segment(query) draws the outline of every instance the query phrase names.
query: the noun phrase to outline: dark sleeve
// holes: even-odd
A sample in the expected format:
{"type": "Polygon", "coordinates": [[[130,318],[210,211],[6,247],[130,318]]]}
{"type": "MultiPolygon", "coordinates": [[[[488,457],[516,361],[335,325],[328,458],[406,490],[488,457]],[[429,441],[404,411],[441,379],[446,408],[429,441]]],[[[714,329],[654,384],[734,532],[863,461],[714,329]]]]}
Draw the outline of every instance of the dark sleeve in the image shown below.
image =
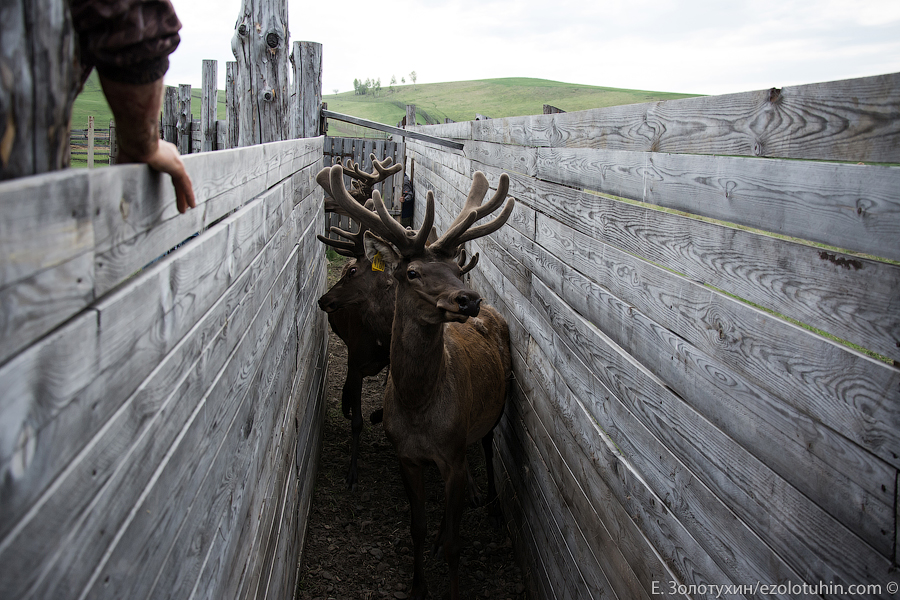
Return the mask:
{"type": "Polygon", "coordinates": [[[161,79],[168,68],[168,57],[176,48],[181,40],[178,34],[181,26],[170,0],[69,0],[74,28],[79,38],[82,65],[89,69],[92,65],[106,78],[122,83],[145,84],[161,79]]]}
{"type": "Polygon", "coordinates": [[[410,180],[408,176],[405,176],[404,179],[402,192],[403,196],[405,196],[407,201],[414,200],[415,198],[415,193],[410,180]]]}

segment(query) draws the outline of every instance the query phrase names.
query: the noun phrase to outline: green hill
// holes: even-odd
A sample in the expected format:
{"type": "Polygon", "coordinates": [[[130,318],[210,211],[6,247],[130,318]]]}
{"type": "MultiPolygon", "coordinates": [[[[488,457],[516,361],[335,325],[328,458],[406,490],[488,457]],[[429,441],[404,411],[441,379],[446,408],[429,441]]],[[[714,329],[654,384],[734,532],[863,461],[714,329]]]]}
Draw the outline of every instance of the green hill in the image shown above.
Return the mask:
{"type": "MultiPolygon", "coordinates": [[[[477,113],[494,118],[541,114],[544,104],[549,104],[568,112],[610,106],[691,97],[697,94],[673,93],[622,89],[574,84],[531,78],[503,78],[495,79],[385,87],[376,95],[357,95],[353,92],[325,95],[323,99],[330,110],[395,126],[405,115],[407,103],[417,105],[417,123],[442,123],[447,118],[457,121],[474,120],[477,113]]],[[[112,115],[102,93],[96,73],[93,73],[75,102],[73,109],[72,129],[83,129],[87,127],[88,115],[94,115],[96,127],[107,127],[112,115]]],[[[332,121],[329,126],[330,135],[381,135],[377,132],[332,121]]],[[[200,89],[192,89],[192,112],[197,119],[200,114],[200,89]]],[[[224,91],[219,90],[217,119],[225,119],[224,91]]]]}
{"type": "MultiPolygon", "coordinates": [[[[72,122],[71,129],[87,129],[89,116],[95,116],[95,127],[106,128],[112,118],[112,114],[103,94],[96,71],[93,71],[86,82],[82,91],[76,99],[73,106],[72,122]]],[[[201,110],[201,89],[192,87],[192,113],[195,119],[199,119],[201,110]]],[[[219,90],[217,101],[217,119],[224,120],[226,116],[225,94],[223,90],[219,90]]]]}
{"type": "MultiPolygon", "coordinates": [[[[444,83],[394,86],[393,89],[384,86],[377,95],[357,95],[353,92],[327,95],[323,97],[330,110],[395,126],[404,117],[406,104],[415,104],[417,112],[417,123],[443,123],[446,117],[454,121],[475,120],[476,113],[495,118],[542,114],[544,104],[549,104],[567,112],[618,105],[691,97],[697,94],[672,93],[622,89],[574,84],[531,78],[504,78],[444,83]]],[[[328,134],[337,135],[355,133],[361,128],[330,121],[328,134]]]]}

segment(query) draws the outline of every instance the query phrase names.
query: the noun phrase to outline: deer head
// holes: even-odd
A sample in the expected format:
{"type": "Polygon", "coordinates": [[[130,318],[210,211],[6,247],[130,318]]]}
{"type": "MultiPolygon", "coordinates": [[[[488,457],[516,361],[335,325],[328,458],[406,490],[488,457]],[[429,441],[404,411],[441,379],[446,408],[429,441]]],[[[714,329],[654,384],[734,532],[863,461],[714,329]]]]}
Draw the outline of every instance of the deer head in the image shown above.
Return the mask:
{"type": "Polygon", "coordinates": [[[377,264],[381,261],[399,284],[397,302],[410,302],[416,306],[412,313],[425,323],[461,322],[478,315],[481,297],[461,281],[461,276],[473,268],[479,259],[477,252],[468,263],[460,259],[462,246],[465,242],[485,236],[500,228],[509,219],[516,201],[510,198],[500,215],[488,223],[473,227],[474,223],[494,211],[502,204],[508,193],[509,179],[506,174],[501,175],[497,191],[486,204],[481,204],[490,186],[483,172],[476,172],[466,201],[460,213],[444,234],[431,244],[426,243],[434,221],[434,194],[429,190],[426,197],[426,210],[422,227],[417,231],[404,228],[388,213],[377,190],[373,193],[374,213],[359,205],[344,187],[341,165],[335,165],[320,172],[316,179],[321,183],[327,178],[333,199],[355,219],[369,228],[364,237],[367,258],[377,264]]]}
{"type": "MultiPolygon", "coordinates": [[[[394,284],[393,280],[385,275],[383,270],[373,269],[372,264],[366,256],[364,236],[368,229],[367,225],[361,223],[355,234],[332,226],[329,230],[347,240],[334,240],[317,234],[317,237],[322,243],[335,249],[338,254],[351,258],[344,266],[339,280],[318,301],[319,307],[329,314],[347,307],[366,303],[394,284]]],[[[374,209],[374,202],[370,199],[366,204],[365,208],[370,211],[374,209]]]]}
{"type": "MultiPolygon", "coordinates": [[[[386,180],[403,169],[403,164],[392,165],[393,159],[390,156],[379,162],[374,154],[370,154],[374,170],[371,174],[361,170],[359,165],[348,158],[345,164],[345,169],[344,173],[352,179],[350,194],[359,204],[364,205],[372,196],[373,189],[376,184],[386,180]]],[[[326,180],[320,180],[317,176],[317,181],[326,191],[330,197],[325,199],[325,204],[324,208],[326,212],[335,212],[349,216],[334,200],[334,196],[330,190],[330,183],[326,180]]],[[[318,174],[323,175],[324,169],[318,174]]]]}

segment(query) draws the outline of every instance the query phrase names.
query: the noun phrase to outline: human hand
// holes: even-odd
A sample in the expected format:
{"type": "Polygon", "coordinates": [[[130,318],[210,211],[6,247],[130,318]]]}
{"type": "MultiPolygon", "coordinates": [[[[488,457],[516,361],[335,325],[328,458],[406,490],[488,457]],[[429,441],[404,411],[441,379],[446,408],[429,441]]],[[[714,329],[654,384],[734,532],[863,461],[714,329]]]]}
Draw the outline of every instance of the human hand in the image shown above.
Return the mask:
{"type": "Polygon", "coordinates": [[[145,163],[155,170],[170,175],[175,189],[177,209],[181,214],[196,206],[192,184],[176,146],[159,138],[158,120],[164,87],[162,78],[147,84],[129,84],[111,80],[100,74],[100,80],[105,94],[116,121],[119,150],[116,163],[145,163]]]}
{"type": "Polygon", "coordinates": [[[122,151],[118,152],[117,163],[133,163],[138,162],[145,163],[155,170],[171,176],[176,196],[176,205],[179,213],[185,213],[188,208],[195,208],[196,202],[191,180],[187,172],[176,146],[169,142],[160,139],[157,144],[157,148],[146,156],[138,158],[132,156],[122,151]]]}
{"type": "Polygon", "coordinates": [[[147,164],[152,168],[158,171],[169,174],[171,176],[176,195],[176,205],[179,213],[185,213],[188,208],[195,208],[196,202],[191,180],[186,170],[175,144],[159,139],[157,151],[146,160],[147,164]]]}

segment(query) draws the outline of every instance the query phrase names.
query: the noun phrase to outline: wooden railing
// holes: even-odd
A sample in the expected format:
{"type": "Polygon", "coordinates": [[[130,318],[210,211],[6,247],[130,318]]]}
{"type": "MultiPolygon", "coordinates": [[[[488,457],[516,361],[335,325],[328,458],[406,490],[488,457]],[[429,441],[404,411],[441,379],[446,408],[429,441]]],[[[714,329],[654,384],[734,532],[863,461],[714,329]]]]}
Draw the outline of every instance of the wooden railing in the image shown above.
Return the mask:
{"type": "Polygon", "coordinates": [[[508,318],[512,335],[516,387],[497,436],[505,510],[538,598],[717,597],[711,584],[732,586],[729,597],[760,595],[759,585],[839,583],[881,585],[869,596],[892,597],[886,584],[896,580],[900,422],[900,167],[872,163],[900,163],[900,74],[815,85],[555,114],[419,127],[420,131],[464,141],[465,150],[453,153],[407,139],[407,157],[415,162],[418,223],[426,190],[434,190],[440,204],[436,225],[440,231],[463,203],[474,170],[484,171],[492,183],[508,171],[517,205],[510,223],[469,250],[482,253],[472,279],[480,292],[508,318]]]}
{"type": "Polygon", "coordinates": [[[313,177],[323,164],[323,137],[184,156],[197,196],[198,208],[178,215],[170,181],[142,164],[95,170],[70,170],[0,183],[2,343],[0,347],[0,577],[3,598],[190,597],[197,588],[214,597],[291,597],[314,475],[323,411],[322,396],[326,359],[326,320],[314,301],[325,287],[323,250],[314,236],[323,230],[323,196],[313,177]]]}

